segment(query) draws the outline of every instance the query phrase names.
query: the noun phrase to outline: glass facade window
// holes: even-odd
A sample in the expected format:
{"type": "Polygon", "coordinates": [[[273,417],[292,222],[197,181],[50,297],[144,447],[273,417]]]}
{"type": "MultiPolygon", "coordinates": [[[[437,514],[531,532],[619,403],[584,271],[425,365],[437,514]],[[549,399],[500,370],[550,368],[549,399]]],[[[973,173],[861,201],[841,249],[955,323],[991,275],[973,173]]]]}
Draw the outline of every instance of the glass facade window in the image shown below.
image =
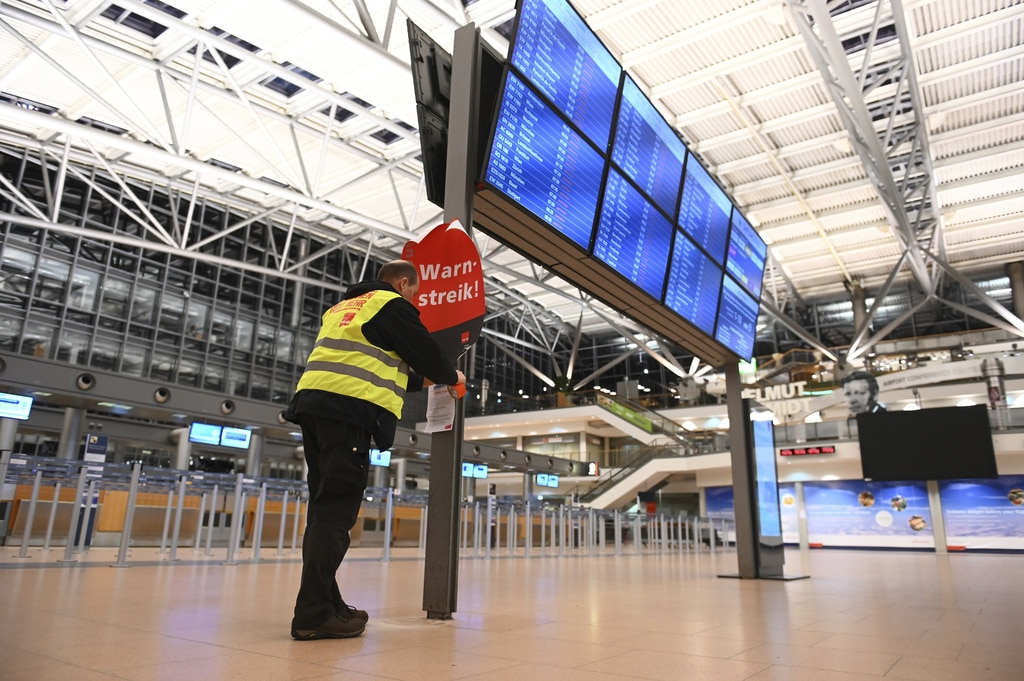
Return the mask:
{"type": "Polygon", "coordinates": [[[87,311],[95,311],[100,276],[97,272],[76,268],[72,275],[68,295],[67,303],[71,307],[87,311]]]}

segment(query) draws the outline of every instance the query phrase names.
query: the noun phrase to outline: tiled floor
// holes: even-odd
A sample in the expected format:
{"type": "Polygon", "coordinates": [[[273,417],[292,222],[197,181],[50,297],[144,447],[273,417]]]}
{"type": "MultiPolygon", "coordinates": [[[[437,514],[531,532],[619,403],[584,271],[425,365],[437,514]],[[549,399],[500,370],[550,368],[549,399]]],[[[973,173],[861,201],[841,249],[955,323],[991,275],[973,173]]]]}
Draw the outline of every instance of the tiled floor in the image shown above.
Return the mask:
{"type": "Polygon", "coordinates": [[[407,554],[382,564],[378,552],[350,555],[339,574],[346,599],[371,613],[366,633],[358,639],[297,642],[290,639],[288,627],[300,566],[295,560],[226,566],[218,562],[158,561],[109,568],[115,554],[96,549],[73,567],[48,564],[61,556],[18,559],[16,548],[0,548],[0,678],[5,681],[188,680],[286,681],[292,679],[533,681],[634,680],[860,681],[886,679],[1021,681],[1024,677],[1024,557],[1017,555],[937,555],[923,553],[826,551],[789,555],[787,571],[809,571],[811,579],[787,582],[722,579],[716,575],[737,570],[734,553],[680,555],[463,559],[457,612],[451,621],[427,620],[421,609],[423,560],[407,554]]]}

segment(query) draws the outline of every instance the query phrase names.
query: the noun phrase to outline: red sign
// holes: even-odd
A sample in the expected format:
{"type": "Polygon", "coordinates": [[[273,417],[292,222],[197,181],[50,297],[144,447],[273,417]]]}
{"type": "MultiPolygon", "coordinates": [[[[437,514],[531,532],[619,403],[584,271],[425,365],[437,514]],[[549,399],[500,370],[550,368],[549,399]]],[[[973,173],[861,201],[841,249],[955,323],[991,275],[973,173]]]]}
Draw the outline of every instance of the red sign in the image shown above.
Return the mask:
{"type": "Polygon", "coordinates": [[[457,220],[436,226],[420,242],[410,241],[403,247],[402,257],[416,265],[420,279],[420,287],[414,303],[420,311],[422,321],[452,361],[475,343],[480,334],[486,309],[481,259],[475,244],[457,220]]]}
{"type": "Polygon", "coordinates": [[[822,445],[820,446],[812,446],[797,448],[783,448],[779,450],[779,456],[799,456],[810,455],[833,454],[837,451],[834,445],[822,445]]]}

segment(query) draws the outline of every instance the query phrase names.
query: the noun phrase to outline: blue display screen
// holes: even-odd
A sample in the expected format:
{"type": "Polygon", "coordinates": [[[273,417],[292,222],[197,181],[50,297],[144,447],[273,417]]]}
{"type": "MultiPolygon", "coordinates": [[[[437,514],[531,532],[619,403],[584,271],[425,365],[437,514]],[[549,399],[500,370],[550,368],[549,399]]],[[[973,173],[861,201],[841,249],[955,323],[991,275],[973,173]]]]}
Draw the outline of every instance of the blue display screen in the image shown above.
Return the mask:
{"type": "Polygon", "coordinates": [[[723,265],[728,237],[729,218],[732,207],[731,201],[692,155],[687,163],[678,220],[679,226],[698,244],[704,248],[718,265],[723,265]]]}
{"type": "Polygon", "coordinates": [[[473,477],[479,479],[486,479],[488,475],[488,466],[485,464],[477,464],[473,466],[473,477]]]}
{"type": "Polygon", "coordinates": [[[630,178],[668,215],[674,215],[682,177],[682,171],[687,152],[684,144],[631,78],[626,76],[616,127],[615,139],[612,151],[612,159],[626,175],[630,178]]]}
{"type": "Polygon", "coordinates": [[[251,437],[251,431],[245,429],[229,427],[223,427],[219,444],[222,446],[240,449],[248,449],[251,437]]]}
{"type": "Polygon", "coordinates": [[[369,449],[370,464],[386,467],[389,467],[391,460],[391,451],[389,450],[369,449]]]}
{"type": "Polygon", "coordinates": [[[682,232],[677,232],[669,271],[664,303],[668,307],[709,335],[713,335],[722,279],[722,270],[687,237],[682,232]]]}
{"type": "Polygon", "coordinates": [[[222,428],[216,425],[195,422],[190,425],[189,434],[189,441],[195,443],[211,445],[220,445],[222,428]]]}
{"type": "Polygon", "coordinates": [[[461,477],[467,477],[472,478],[474,473],[474,464],[472,463],[463,462],[461,470],[461,477]]]}
{"type": "Polygon", "coordinates": [[[607,148],[621,70],[620,65],[578,14],[563,0],[523,0],[519,12],[516,37],[510,62],[532,83],[592,141],[601,149],[607,148]]]}
{"type": "Polygon", "coordinates": [[[7,418],[21,420],[26,420],[29,418],[33,401],[32,397],[6,393],[0,393],[0,418],[7,418]]]}
{"type": "Polygon", "coordinates": [[[749,360],[753,352],[759,304],[730,277],[724,277],[718,317],[715,333],[715,339],[743,359],[749,360]]]}
{"type": "Polygon", "coordinates": [[[588,249],[597,206],[604,161],[600,154],[593,148],[512,72],[508,70],[485,177],[489,183],[584,249],[588,249]]]}
{"type": "Polygon", "coordinates": [[[760,533],[761,537],[781,537],[782,533],[777,478],[773,429],[772,420],[756,420],[751,423],[754,440],[755,477],[757,492],[758,514],[760,533]]]}
{"type": "Polygon", "coordinates": [[[656,299],[660,300],[665,277],[673,230],[672,224],[630,183],[612,168],[609,173],[599,222],[595,239],[594,255],[621,275],[637,285],[656,299]]]}
{"type": "Polygon", "coordinates": [[[761,291],[767,252],[767,248],[765,243],[738,210],[733,210],[732,227],[729,240],[728,257],[726,264],[726,270],[736,278],[750,294],[759,300],[761,291]]]}

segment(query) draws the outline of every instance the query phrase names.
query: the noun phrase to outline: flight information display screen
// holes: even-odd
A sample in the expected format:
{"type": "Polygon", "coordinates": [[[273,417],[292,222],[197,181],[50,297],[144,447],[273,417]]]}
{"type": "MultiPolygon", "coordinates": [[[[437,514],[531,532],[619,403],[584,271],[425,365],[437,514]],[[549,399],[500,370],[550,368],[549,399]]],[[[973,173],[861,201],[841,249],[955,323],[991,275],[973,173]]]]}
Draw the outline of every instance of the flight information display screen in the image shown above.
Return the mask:
{"type": "Polygon", "coordinates": [[[485,177],[488,182],[584,249],[588,249],[597,206],[604,160],[596,151],[512,71],[508,71],[485,177]]]}
{"type": "Polygon", "coordinates": [[[765,243],[738,210],[733,210],[732,227],[730,234],[726,270],[735,277],[754,298],[759,300],[761,292],[763,275],[766,261],[767,248],[765,243]]]}
{"type": "Polygon", "coordinates": [[[523,75],[600,148],[607,148],[621,71],[620,65],[574,9],[565,0],[521,0],[516,37],[510,61],[523,75]]]}
{"type": "Polygon", "coordinates": [[[674,215],[680,187],[683,166],[686,159],[686,148],[684,144],[631,78],[627,76],[624,83],[612,152],[612,160],[629,177],[669,216],[674,215]]]}
{"type": "Polygon", "coordinates": [[[494,130],[479,192],[488,193],[480,208],[489,211],[487,229],[537,257],[537,248],[555,250],[551,262],[561,265],[573,282],[622,301],[622,295],[639,295],[639,289],[661,304],[649,319],[686,320],[684,332],[697,339],[702,333],[745,360],[752,356],[767,249],[764,242],[734,206],[732,200],[691,152],[636,82],[627,75],[568,0],[517,0],[518,18],[495,112],[494,130]],[[567,240],[564,247],[549,233],[557,232],[567,240]]]}
{"type": "Polygon", "coordinates": [[[748,360],[752,357],[759,304],[745,290],[730,277],[726,276],[723,281],[718,317],[714,336],[717,341],[734,352],[742,359],[748,360]]]}
{"type": "Polygon", "coordinates": [[[673,231],[672,223],[662,214],[629,182],[618,171],[611,169],[608,175],[603,203],[594,246],[594,256],[637,285],[660,302],[673,231]]]}
{"type": "Polygon", "coordinates": [[[723,265],[728,241],[729,221],[732,205],[731,201],[697,160],[692,155],[686,165],[686,171],[679,211],[678,224],[694,241],[704,248],[719,265],[723,265]]]}
{"type": "Polygon", "coordinates": [[[685,235],[677,230],[665,295],[664,304],[709,335],[713,336],[722,280],[722,270],[685,235]]]}

